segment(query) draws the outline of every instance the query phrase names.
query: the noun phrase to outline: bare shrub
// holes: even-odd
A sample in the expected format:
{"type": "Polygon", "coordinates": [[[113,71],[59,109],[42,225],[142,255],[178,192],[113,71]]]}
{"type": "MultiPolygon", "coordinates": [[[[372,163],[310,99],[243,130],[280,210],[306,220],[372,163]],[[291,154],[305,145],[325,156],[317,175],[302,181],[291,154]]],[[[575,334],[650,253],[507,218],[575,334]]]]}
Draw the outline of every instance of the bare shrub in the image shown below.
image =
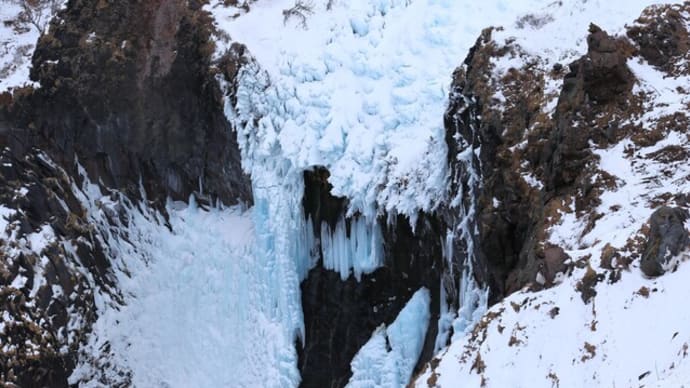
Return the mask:
{"type": "Polygon", "coordinates": [[[11,0],[8,1],[20,5],[22,10],[18,16],[18,21],[25,24],[30,25],[37,29],[38,33],[43,35],[50,20],[57,12],[62,4],[62,0],[11,0]]]}
{"type": "Polygon", "coordinates": [[[299,23],[303,28],[307,28],[307,16],[313,14],[313,3],[309,0],[296,0],[295,5],[288,9],[283,10],[284,22],[285,25],[292,18],[298,19],[299,23]]]}

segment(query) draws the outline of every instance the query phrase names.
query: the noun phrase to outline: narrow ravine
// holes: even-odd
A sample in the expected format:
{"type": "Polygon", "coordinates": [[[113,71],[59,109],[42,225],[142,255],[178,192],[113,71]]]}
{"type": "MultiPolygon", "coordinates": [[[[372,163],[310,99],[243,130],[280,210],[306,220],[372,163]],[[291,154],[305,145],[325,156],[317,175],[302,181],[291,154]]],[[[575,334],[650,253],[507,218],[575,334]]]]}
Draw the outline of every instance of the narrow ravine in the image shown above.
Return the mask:
{"type": "MultiPolygon", "coordinates": [[[[293,2],[248,2],[248,7],[234,8],[213,1],[207,8],[230,40],[217,42],[219,55],[229,48],[243,65],[227,87],[226,114],[237,130],[245,170],[252,176],[255,205],[267,216],[262,221],[280,279],[277,319],[282,320],[286,335],[296,335],[302,386],[344,386],[353,374],[352,386],[397,386],[406,384],[421,357],[422,363],[447,344],[452,333],[460,334],[470,329],[486,307],[487,295],[473,279],[473,189],[480,180],[458,176],[451,179],[443,115],[446,108],[452,71],[461,61],[484,26],[478,17],[491,9],[497,19],[509,20],[534,2],[487,4],[446,1],[392,1],[374,1],[313,3],[303,16],[289,14],[293,2]],[[381,352],[376,345],[378,326],[392,324],[415,292],[426,288],[425,310],[411,309],[427,319],[407,319],[406,332],[418,332],[406,349],[391,349],[381,352]],[[301,203],[303,195],[320,189],[319,201],[301,203]],[[394,368],[384,373],[362,370],[365,366],[394,368]],[[238,42],[246,46],[246,50],[227,46],[238,42]],[[366,249],[356,248],[364,241],[369,245],[366,249]]],[[[464,172],[474,169],[471,151],[464,172]]]]}

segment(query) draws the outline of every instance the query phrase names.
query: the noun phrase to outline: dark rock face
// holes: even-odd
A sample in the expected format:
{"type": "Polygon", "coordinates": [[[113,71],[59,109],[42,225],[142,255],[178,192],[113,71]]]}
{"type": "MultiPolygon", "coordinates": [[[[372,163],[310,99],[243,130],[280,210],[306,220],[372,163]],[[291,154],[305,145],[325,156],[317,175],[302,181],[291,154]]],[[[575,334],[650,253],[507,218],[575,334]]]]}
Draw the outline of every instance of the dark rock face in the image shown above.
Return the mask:
{"type": "MultiPolygon", "coordinates": [[[[470,230],[474,224],[479,233],[473,239],[473,252],[467,252],[467,248],[457,235],[456,253],[462,256],[469,254],[475,257],[474,274],[481,284],[490,286],[490,301],[494,302],[501,299],[506,293],[506,280],[530,250],[524,247],[534,245],[534,235],[539,214],[532,214],[535,202],[540,201],[540,194],[532,192],[521,180],[518,164],[520,160],[506,150],[522,138],[527,127],[533,125],[539,125],[539,98],[542,82],[538,74],[521,73],[516,71],[511,74],[511,90],[503,91],[510,99],[515,98],[515,103],[510,109],[496,110],[491,105],[494,86],[489,75],[491,70],[490,61],[493,56],[509,55],[512,47],[498,47],[491,39],[492,29],[484,31],[462,66],[455,72],[449,107],[445,115],[446,139],[449,149],[449,162],[452,174],[452,194],[463,193],[460,207],[476,212],[470,217],[470,230]],[[471,160],[461,162],[462,155],[471,160]],[[525,89],[535,94],[527,94],[525,89]]],[[[459,220],[460,208],[449,206],[445,211],[448,225],[455,225],[459,220]]],[[[535,155],[539,155],[530,148],[526,151],[535,155]]]]}
{"type": "Polygon", "coordinates": [[[328,181],[330,174],[326,168],[321,167],[317,167],[312,171],[305,171],[304,175],[305,191],[303,199],[303,206],[306,218],[311,218],[313,229],[316,232],[320,231],[321,223],[325,222],[334,230],[339,218],[345,213],[347,204],[347,199],[333,196],[329,193],[332,187],[328,181]]]}
{"type": "Polygon", "coordinates": [[[690,216],[686,210],[679,208],[674,208],[662,206],[652,214],[649,221],[650,225],[650,232],[646,243],[646,247],[641,259],[640,267],[644,274],[648,276],[659,276],[664,274],[668,265],[673,257],[678,255],[690,245],[690,238],[687,231],[684,226],[684,222],[690,216]]]}
{"type": "MultiPolygon", "coordinates": [[[[418,366],[431,359],[437,331],[437,323],[440,310],[438,285],[442,271],[442,258],[441,237],[444,233],[434,216],[421,215],[414,234],[407,219],[400,217],[391,225],[381,224],[384,240],[385,262],[382,267],[358,281],[352,275],[344,282],[337,272],[327,270],[319,263],[302,283],[302,301],[306,330],[306,342],[303,348],[298,345],[299,361],[303,387],[344,387],[351,377],[350,363],[357,352],[370,338],[375,329],[382,324],[391,324],[415,292],[422,287],[430,289],[432,314],[423,351],[418,366]]],[[[330,194],[331,187],[327,180],[329,174],[326,169],[318,168],[305,173],[305,194],[303,202],[306,216],[311,218],[315,231],[319,231],[322,221],[334,225],[343,214],[347,204],[346,199],[335,197],[330,194]]]]}
{"type": "MultiPolygon", "coordinates": [[[[616,40],[592,23],[589,29],[589,34],[587,38],[588,50],[586,55],[571,65],[572,77],[577,78],[581,77],[583,89],[587,96],[596,103],[603,104],[628,95],[632,89],[634,77],[627,65],[626,40],[616,40]]],[[[564,83],[568,84],[570,76],[566,76],[564,83]]]]}
{"type": "Polygon", "coordinates": [[[635,79],[626,64],[628,47],[623,40],[614,39],[595,25],[591,25],[588,39],[588,53],[570,65],[570,72],[565,76],[555,115],[556,128],[552,135],[552,143],[555,149],[545,157],[549,160],[547,182],[548,188],[556,190],[573,184],[591,158],[588,142],[598,135],[577,124],[583,121],[581,116],[591,117],[596,113],[607,109],[605,105],[628,100],[635,79]]]}
{"type": "Polygon", "coordinates": [[[41,88],[26,96],[17,98],[5,111],[5,125],[30,131],[35,140],[33,144],[47,151],[62,165],[71,166],[75,156],[86,168],[93,180],[123,191],[133,197],[139,196],[141,183],[152,200],[164,200],[166,196],[185,201],[192,192],[201,192],[211,200],[218,199],[227,204],[251,200],[249,180],[241,171],[235,136],[223,114],[220,91],[211,68],[210,57],[214,47],[210,40],[211,22],[199,3],[175,0],[99,2],[75,0],[52,23],[49,34],[40,39],[33,58],[32,79],[41,82],[41,88]]]}

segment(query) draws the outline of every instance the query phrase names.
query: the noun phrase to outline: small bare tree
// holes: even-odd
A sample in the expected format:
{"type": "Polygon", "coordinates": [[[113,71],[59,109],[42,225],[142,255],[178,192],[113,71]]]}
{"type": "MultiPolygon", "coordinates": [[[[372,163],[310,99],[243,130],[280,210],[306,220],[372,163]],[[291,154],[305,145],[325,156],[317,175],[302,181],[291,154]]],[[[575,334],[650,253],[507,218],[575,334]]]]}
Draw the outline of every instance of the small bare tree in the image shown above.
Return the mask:
{"type": "Polygon", "coordinates": [[[300,24],[303,28],[307,28],[307,15],[313,14],[313,3],[309,0],[296,0],[295,5],[288,9],[283,10],[284,24],[287,24],[288,20],[294,17],[298,19],[300,24]]]}
{"type": "Polygon", "coordinates": [[[43,35],[47,26],[51,19],[57,12],[60,8],[62,1],[60,0],[15,0],[16,3],[20,5],[22,10],[19,16],[19,21],[34,26],[41,35],[43,35]]]}

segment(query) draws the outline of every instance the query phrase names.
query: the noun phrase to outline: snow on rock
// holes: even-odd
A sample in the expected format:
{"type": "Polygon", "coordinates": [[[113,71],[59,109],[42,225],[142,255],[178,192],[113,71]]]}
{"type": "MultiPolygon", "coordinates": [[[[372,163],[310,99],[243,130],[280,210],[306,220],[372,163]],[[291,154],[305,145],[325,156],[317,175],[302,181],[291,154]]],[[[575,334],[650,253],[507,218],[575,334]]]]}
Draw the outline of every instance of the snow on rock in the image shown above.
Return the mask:
{"type": "MultiPolygon", "coordinates": [[[[292,0],[251,2],[244,8],[227,7],[217,0],[206,7],[214,16],[219,29],[230,38],[216,41],[218,54],[223,54],[231,42],[244,43],[252,57],[239,69],[234,92],[226,101],[226,115],[236,128],[244,168],[252,176],[255,205],[265,217],[255,226],[265,231],[267,253],[274,256],[276,270],[283,272],[278,285],[283,302],[276,309],[284,324],[285,332],[303,338],[304,331],[299,300],[299,283],[315,263],[314,255],[307,249],[312,242],[301,233],[307,229],[300,203],[304,187],[302,172],[317,166],[324,166],[330,172],[331,195],[348,199],[346,217],[356,219],[349,239],[344,238],[344,222],[321,228],[320,241],[324,254],[324,267],[338,271],[343,279],[353,273],[357,278],[376,269],[382,262],[377,218],[384,213],[406,215],[414,226],[419,211],[432,211],[445,199],[447,191],[447,151],[443,118],[452,71],[464,57],[486,22],[482,16],[491,13],[496,21],[508,20],[519,10],[526,10],[540,1],[499,2],[375,0],[309,2],[311,8],[300,15],[291,14],[292,0]]],[[[446,322],[455,318],[454,312],[448,311],[446,322]]],[[[475,294],[469,293],[471,304],[476,304],[475,294]]],[[[474,309],[468,304],[462,318],[474,309]]]]}
{"type": "Polygon", "coordinates": [[[28,83],[31,84],[29,80],[29,73],[31,62],[31,57],[39,36],[38,30],[34,27],[27,23],[20,22],[18,19],[22,10],[19,2],[9,1],[11,2],[4,2],[0,8],[0,58],[0,91],[4,91],[10,88],[23,86],[28,83]]]}
{"type": "Polygon", "coordinates": [[[54,6],[46,4],[50,2],[39,2],[34,6],[31,20],[26,18],[19,0],[3,1],[0,10],[0,92],[24,86],[38,86],[33,82],[29,80],[29,74],[33,52],[40,34],[39,28],[46,29],[54,13],[63,5],[63,1],[56,1],[54,6]]]}
{"type": "MultiPolygon", "coordinates": [[[[468,386],[504,387],[681,386],[690,383],[687,352],[690,335],[686,330],[688,314],[680,307],[690,291],[683,279],[688,276],[688,252],[682,252],[672,262],[679,263],[662,277],[651,279],[642,274],[639,260],[647,242],[650,216],[663,205],[687,209],[690,141],[686,133],[688,93],[682,85],[690,81],[686,73],[687,55],[676,56],[668,70],[650,65],[645,59],[634,55],[626,62],[636,78],[630,99],[640,106],[619,118],[620,130],[605,141],[589,140],[595,174],[589,178],[597,197],[591,206],[583,206],[584,189],[576,190],[565,198],[553,217],[548,219],[543,243],[563,249],[567,256],[565,273],[558,273],[553,288],[543,289],[544,277],[540,271],[533,283],[491,307],[472,330],[457,338],[430,363],[413,384],[420,387],[453,387],[462,382],[468,386]]],[[[654,2],[588,2],[556,2],[533,16],[519,18],[515,25],[495,30],[492,39],[519,47],[515,54],[493,60],[495,82],[502,82],[509,70],[533,66],[533,71],[548,71],[556,63],[568,63],[582,55],[586,48],[587,25],[592,21],[612,34],[626,35],[623,27],[637,17],[642,8],[654,2]]],[[[561,85],[556,79],[544,84],[552,98],[542,103],[545,113],[554,114],[561,85]]],[[[543,190],[541,182],[534,182],[533,171],[525,171],[531,189],[543,190]]],[[[506,104],[506,98],[495,98],[498,106],[506,104]]],[[[680,14],[687,20],[687,5],[680,14]]]]}
{"type": "Polygon", "coordinates": [[[681,386],[690,382],[690,362],[687,358],[690,335],[686,323],[690,317],[688,312],[680,307],[690,291],[685,280],[690,274],[690,266],[683,266],[676,272],[652,281],[643,278],[639,273],[625,274],[619,282],[598,287],[598,293],[593,303],[586,304],[572,291],[576,286],[577,276],[554,288],[537,293],[516,293],[489,310],[472,334],[454,343],[439,355],[438,366],[429,368],[415,381],[418,387],[452,387],[462,380],[467,386],[510,387],[560,387],[661,386],[681,386]]]}
{"type": "Polygon", "coordinates": [[[19,156],[13,154],[9,148],[3,148],[0,154],[0,255],[0,307],[3,311],[0,321],[0,380],[12,386],[66,384],[66,366],[77,358],[81,340],[89,331],[90,320],[95,310],[93,293],[99,293],[107,297],[118,295],[110,288],[111,280],[104,272],[107,267],[94,252],[98,248],[101,236],[89,228],[79,203],[70,192],[71,179],[48,156],[36,149],[26,150],[19,156]]]}
{"type": "MultiPolygon", "coordinates": [[[[614,33],[635,16],[647,2],[630,3],[591,1],[546,2],[533,0],[476,2],[441,0],[375,0],[307,2],[311,6],[296,13],[289,11],[296,3],[289,0],[248,2],[242,8],[228,7],[215,0],[207,6],[224,36],[216,42],[219,56],[235,41],[246,45],[252,58],[238,72],[236,90],[226,102],[226,115],[236,128],[245,170],[252,176],[255,200],[264,215],[266,242],[282,275],[281,294],[286,303],[277,305],[287,333],[303,334],[297,287],[315,261],[307,248],[311,242],[300,233],[307,229],[299,201],[303,191],[302,172],[319,165],[329,170],[333,196],[348,198],[348,217],[360,216],[371,226],[382,213],[406,215],[414,226],[418,211],[433,211],[448,195],[447,149],[443,119],[452,74],[484,27],[490,24],[516,27],[496,31],[498,40],[512,40],[523,47],[523,56],[508,57],[494,63],[497,75],[524,64],[524,58],[541,56],[544,68],[579,57],[585,50],[586,27],[595,14],[597,23],[614,33]],[[514,15],[524,15],[516,23],[514,15]]],[[[372,253],[356,259],[350,253],[365,247],[357,235],[349,240],[343,239],[336,224],[335,231],[322,228],[320,241],[326,252],[324,265],[339,272],[343,278],[371,271],[380,263],[372,253]]],[[[453,325],[456,338],[469,331],[489,296],[466,275],[460,288],[462,307],[458,314],[447,306],[439,323],[438,349],[443,347],[453,325]]],[[[548,110],[554,110],[560,82],[548,79],[546,87],[551,98],[548,110]]],[[[544,184],[531,175],[526,175],[528,183],[538,191],[544,184]]],[[[367,228],[358,228],[367,242],[375,234],[367,228]]],[[[469,224],[451,233],[473,233],[469,224]]]]}
{"type": "Polygon", "coordinates": [[[393,322],[387,328],[384,324],[374,332],[371,338],[360,350],[355,356],[351,364],[353,374],[347,386],[351,388],[396,387],[406,386],[421,352],[430,317],[430,295],[428,289],[422,288],[415,293],[393,322]]]}

